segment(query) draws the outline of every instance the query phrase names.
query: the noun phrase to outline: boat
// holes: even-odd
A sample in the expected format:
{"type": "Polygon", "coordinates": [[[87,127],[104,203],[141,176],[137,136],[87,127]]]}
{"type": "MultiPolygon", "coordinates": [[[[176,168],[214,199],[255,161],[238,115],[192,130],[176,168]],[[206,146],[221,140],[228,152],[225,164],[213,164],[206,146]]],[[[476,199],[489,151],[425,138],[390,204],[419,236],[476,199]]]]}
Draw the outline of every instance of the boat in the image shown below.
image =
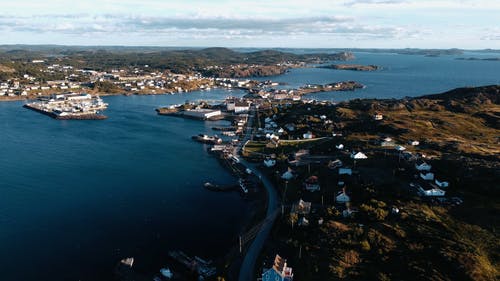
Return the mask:
{"type": "Polygon", "coordinates": [[[161,275],[166,278],[170,279],[174,276],[173,275],[172,271],[168,268],[161,268],[160,271],[161,275]]]}
{"type": "Polygon", "coordinates": [[[222,143],[222,139],[216,136],[210,136],[202,134],[198,134],[200,135],[194,136],[191,138],[201,143],[214,144],[218,144],[222,143]]]}
{"type": "Polygon", "coordinates": [[[246,183],[244,179],[240,178],[239,181],[239,185],[243,193],[246,194],[248,193],[248,189],[246,185],[246,183]]]}

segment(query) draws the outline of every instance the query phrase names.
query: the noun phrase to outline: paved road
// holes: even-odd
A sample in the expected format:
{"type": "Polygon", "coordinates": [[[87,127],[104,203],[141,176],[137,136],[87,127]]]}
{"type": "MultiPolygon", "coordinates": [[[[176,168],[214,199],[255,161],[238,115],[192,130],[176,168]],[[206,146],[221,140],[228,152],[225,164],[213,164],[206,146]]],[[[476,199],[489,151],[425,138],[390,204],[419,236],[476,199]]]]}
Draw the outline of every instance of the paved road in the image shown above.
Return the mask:
{"type": "MultiPolygon", "coordinates": [[[[240,163],[252,170],[253,173],[261,179],[268,195],[268,203],[266,215],[266,218],[269,218],[262,226],[255,238],[248,249],[241,266],[239,276],[239,281],[250,281],[254,280],[254,270],[256,263],[256,261],[268,237],[274,223],[279,205],[278,195],[274,186],[268,178],[258,170],[254,164],[249,163],[242,159],[241,159],[240,163]]],[[[253,121],[253,113],[249,119],[249,120],[245,137],[242,143],[244,143],[250,139],[253,121]]]]}

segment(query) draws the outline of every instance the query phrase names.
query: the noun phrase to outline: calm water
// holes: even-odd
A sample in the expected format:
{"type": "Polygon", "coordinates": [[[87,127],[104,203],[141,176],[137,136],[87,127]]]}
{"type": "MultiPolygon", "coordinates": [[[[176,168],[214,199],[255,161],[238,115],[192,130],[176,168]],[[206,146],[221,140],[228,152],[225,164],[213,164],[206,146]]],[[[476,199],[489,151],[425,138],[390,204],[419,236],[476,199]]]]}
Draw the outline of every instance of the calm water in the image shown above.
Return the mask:
{"type": "MultiPolygon", "coordinates": [[[[111,105],[106,112],[110,119],[102,121],[58,121],[22,108],[22,102],[0,102],[0,280],[109,280],[113,266],[121,258],[131,256],[137,257],[137,266],[145,270],[157,269],[168,250],[181,248],[190,253],[208,257],[221,255],[234,245],[249,207],[237,194],[210,193],[202,188],[202,183],[207,180],[222,183],[230,183],[235,181],[201,145],[190,140],[191,136],[202,132],[213,133],[210,129],[214,123],[159,116],[153,111],[156,107],[198,99],[219,100],[230,94],[240,96],[241,92],[213,91],[171,96],[118,96],[104,98],[111,105]]],[[[430,58],[421,56],[358,53],[354,63],[380,65],[383,70],[372,72],[359,72],[309,68],[293,70],[287,74],[271,79],[288,83],[288,87],[297,87],[307,83],[327,83],[345,80],[355,80],[367,85],[366,89],[354,92],[324,93],[310,96],[317,99],[338,100],[362,97],[401,97],[441,92],[452,88],[470,85],[500,84],[500,61],[462,61],[447,57],[430,58]]]]}
{"type": "Polygon", "coordinates": [[[111,105],[106,112],[110,119],[102,121],[58,121],[22,108],[22,102],[0,102],[0,251],[0,280],[109,280],[114,265],[121,258],[135,255],[139,266],[157,262],[170,250],[180,248],[194,254],[211,257],[222,254],[234,245],[248,206],[237,194],[210,193],[202,188],[203,181],[209,180],[220,183],[232,183],[236,180],[218,164],[216,159],[206,153],[203,146],[189,139],[194,134],[211,131],[216,122],[204,122],[155,115],[155,107],[199,98],[216,99],[229,95],[225,90],[174,96],[118,96],[104,98],[111,105]]]}
{"type": "Polygon", "coordinates": [[[377,54],[369,53],[355,53],[356,59],[344,63],[351,64],[373,64],[383,68],[373,72],[353,71],[313,68],[294,69],[283,75],[274,77],[258,78],[262,80],[272,80],[287,83],[283,88],[296,88],[301,86],[305,83],[316,84],[323,84],[348,80],[354,80],[366,85],[366,88],[352,92],[336,92],[312,94],[306,97],[322,100],[329,100],[338,101],[356,98],[401,98],[407,96],[418,96],[443,92],[454,88],[468,86],[477,86],[493,84],[500,84],[500,61],[474,61],[456,60],[457,57],[495,57],[499,54],[488,54],[473,52],[458,56],[429,57],[413,55],[402,55],[386,53],[377,54]]]}

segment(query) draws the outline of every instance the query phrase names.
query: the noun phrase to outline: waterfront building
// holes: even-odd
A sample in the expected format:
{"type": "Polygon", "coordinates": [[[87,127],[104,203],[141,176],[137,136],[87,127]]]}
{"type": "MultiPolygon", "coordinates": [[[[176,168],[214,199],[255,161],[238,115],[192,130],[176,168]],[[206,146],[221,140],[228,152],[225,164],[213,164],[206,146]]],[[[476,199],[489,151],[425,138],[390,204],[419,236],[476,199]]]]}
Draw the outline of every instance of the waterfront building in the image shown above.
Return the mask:
{"type": "Polygon", "coordinates": [[[287,266],[287,264],[286,260],[282,258],[278,255],[276,255],[273,266],[262,274],[262,281],[292,281],[293,277],[292,268],[287,266]]]}

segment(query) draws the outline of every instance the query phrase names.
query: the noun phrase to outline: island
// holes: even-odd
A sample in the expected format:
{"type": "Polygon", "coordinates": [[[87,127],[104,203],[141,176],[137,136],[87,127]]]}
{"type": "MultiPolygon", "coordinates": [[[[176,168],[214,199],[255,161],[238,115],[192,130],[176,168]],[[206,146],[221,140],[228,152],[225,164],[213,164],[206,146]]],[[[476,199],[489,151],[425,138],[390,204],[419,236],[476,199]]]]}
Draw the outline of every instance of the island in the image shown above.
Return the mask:
{"type": "Polygon", "coordinates": [[[380,67],[375,65],[368,65],[350,64],[332,64],[334,65],[320,66],[318,67],[320,68],[324,68],[340,70],[344,70],[363,71],[374,71],[380,69],[380,67]]]}
{"type": "Polygon", "coordinates": [[[456,60],[461,60],[474,61],[478,60],[479,61],[500,61],[500,57],[483,58],[473,57],[458,57],[460,58],[456,58],[456,60]]]}

